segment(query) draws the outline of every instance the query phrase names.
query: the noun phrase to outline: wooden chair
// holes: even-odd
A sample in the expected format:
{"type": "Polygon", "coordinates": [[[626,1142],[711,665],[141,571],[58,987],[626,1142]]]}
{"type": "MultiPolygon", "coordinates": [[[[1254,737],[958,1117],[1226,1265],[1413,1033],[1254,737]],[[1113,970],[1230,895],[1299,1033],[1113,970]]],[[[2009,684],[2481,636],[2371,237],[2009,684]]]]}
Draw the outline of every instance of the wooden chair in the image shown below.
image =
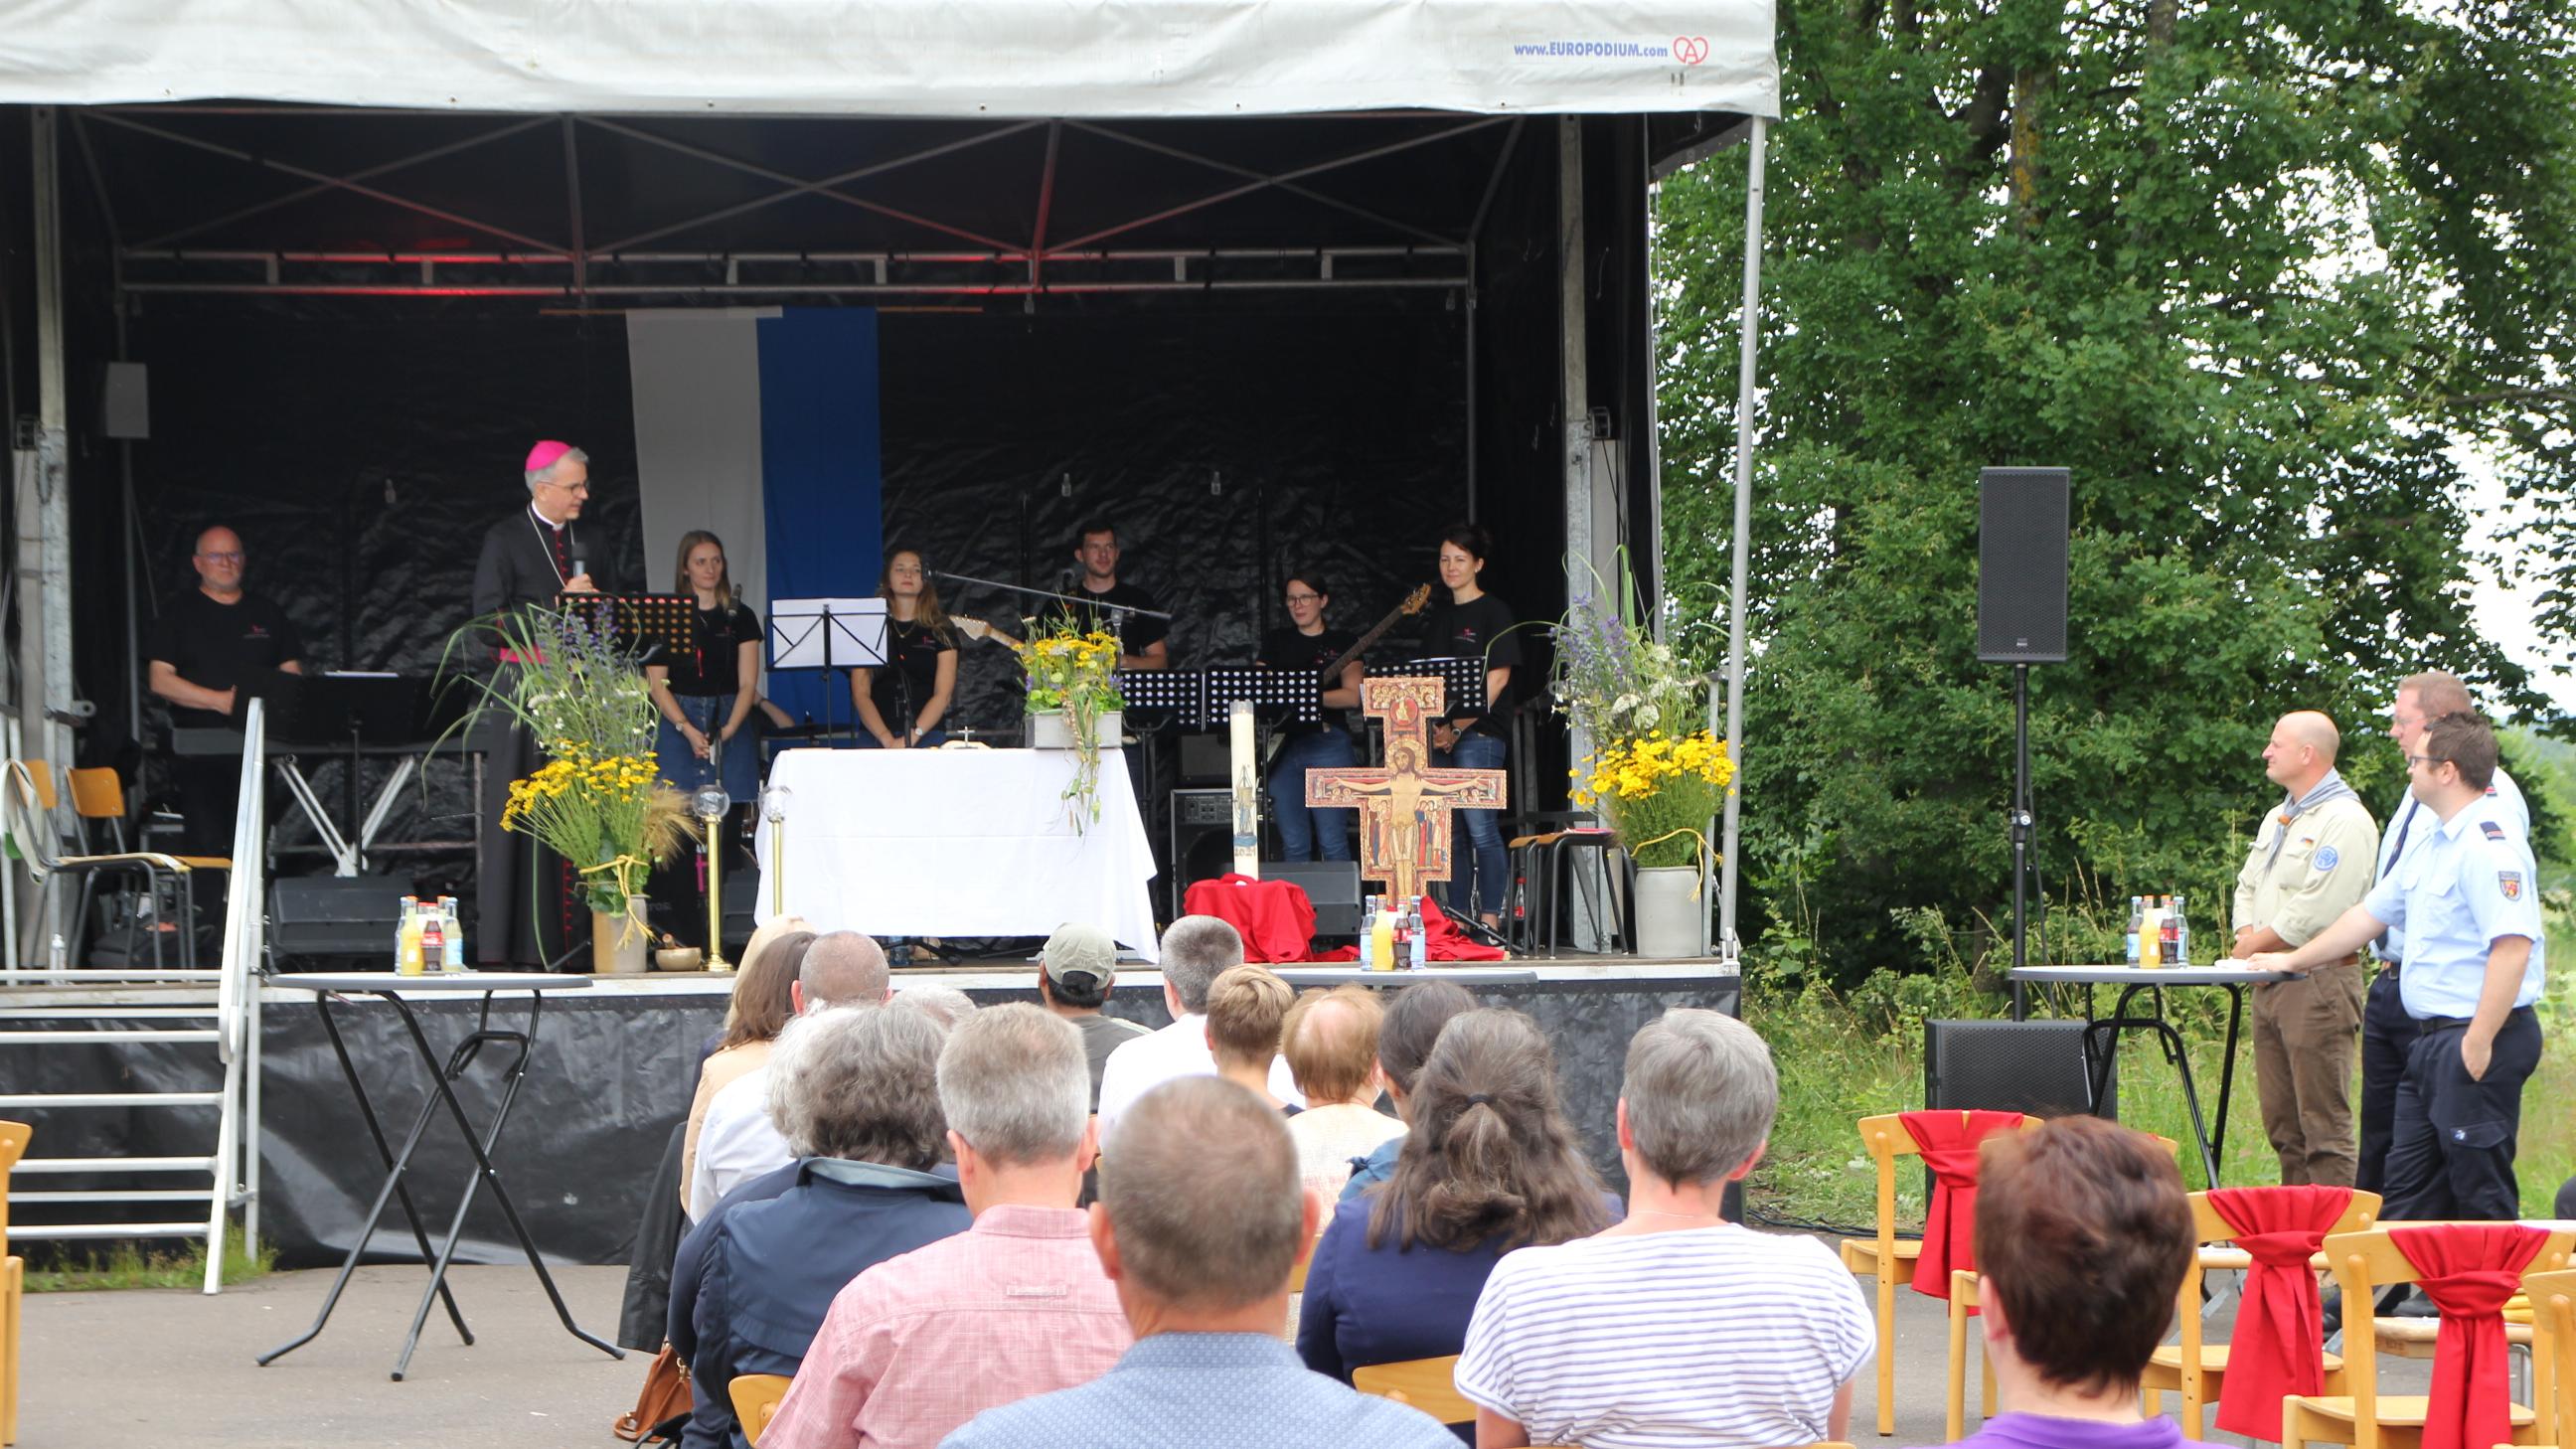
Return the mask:
{"type": "Polygon", "coordinates": [[[29,1125],[0,1120],[0,1445],[15,1443],[17,1432],[24,1259],[7,1251],[7,1177],[28,1146],[32,1134],[29,1125]]]}
{"type": "Polygon", "coordinates": [[[2534,1314],[2534,1406],[2544,1414],[2544,1442],[2565,1449],[2576,1449],[2576,1269],[2527,1274],[2524,1285],[2534,1314]]]}
{"type": "MultiPolygon", "coordinates": [[[[2203,1439],[2205,1409],[2221,1395],[2230,1346],[2205,1343],[2202,1330],[2203,1282],[2207,1271],[2250,1269],[2251,1254],[2229,1246],[2237,1230],[2211,1206],[2207,1191],[2189,1193],[2196,1241],[2202,1245],[2187,1270],[2178,1297],[2179,1343],[2158,1347],[2141,1381],[2141,1411],[2151,1417],[2162,1411],[2162,1395],[2175,1392],[2181,1399],[2180,1425],[2186,1439],[2203,1439]]],[[[2375,1223],[2382,1203],[2379,1194],[2356,1191],[2344,1213],[2329,1230],[2329,1235],[2366,1231],[2375,1223]]],[[[2342,1357],[2329,1353],[2322,1355],[2328,1395],[2346,1392],[2342,1357]]],[[[2321,1252],[2311,1262],[2320,1271],[2327,1265],[2321,1252]]]]}
{"type": "MultiPolygon", "coordinates": [[[[2375,1346],[2373,1352],[2349,1353],[2345,1356],[2346,1395],[2288,1397],[2283,1404],[2283,1449],[2299,1449],[2311,1442],[2351,1445],[2356,1449],[2419,1449],[2430,1399],[2423,1396],[2382,1396],[2377,1391],[2375,1346]]],[[[2417,1281],[2420,1275],[2383,1224],[2369,1231],[2328,1237],[2323,1247],[2347,1305],[2372,1303],[2379,1288],[2417,1281]]],[[[2525,1270],[2526,1278],[2567,1268],[2576,1233],[2549,1232],[2541,1250],[2525,1270]]],[[[2513,1404],[2510,1410],[2511,1441],[2515,1446],[2541,1443],[2539,1417],[2529,1405],[2513,1404]]]]}
{"type": "MultiPolygon", "coordinates": [[[[7,830],[36,882],[49,892],[58,874],[88,878],[108,872],[137,874],[157,896],[166,884],[174,901],[169,918],[176,922],[182,967],[195,966],[194,875],[201,871],[229,871],[231,860],[218,857],[185,857],[146,851],[92,852],[78,831],[67,836],[62,827],[52,767],[43,761],[9,760],[0,810],[5,810],[7,830]]],[[[114,770],[74,772],[76,821],[113,816],[122,824],[123,791],[114,770]]],[[[160,961],[160,932],[152,937],[155,964],[160,961]]],[[[71,929],[76,937],[82,924],[75,919],[71,929]]]]}
{"type": "Polygon", "coordinates": [[[792,1382],[790,1375],[750,1374],[734,1376],[729,1385],[729,1397],[747,1440],[756,1446],[775,1415],[792,1382]]]}
{"type": "Polygon", "coordinates": [[[1354,1368],[1351,1381],[1358,1391],[1415,1407],[1446,1424],[1473,1423],[1477,1407],[1454,1388],[1454,1372],[1460,1357],[1453,1355],[1354,1368]]]}
{"type": "MultiPolygon", "coordinates": [[[[1920,1158],[1921,1150],[1904,1126],[1901,1113],[1860,1118],[1856,1128],[1872,1158],[1876,1176],[1876,1210],[1874,1239],[1843,1239],[1838,1247],[1844,1266],[1856,1275],[1873,1276],[1876,1282],[1875,1307],[1877,1335],[1877,1431],[1882,1437],[1894,1434],[1895,1393],[1893,1344],[1896,1295],[1901,1281],[1908,1281],[1923,1249],[1920,1242],[1895,1237],[1895,1175],[1899,1158],[1920,1158]]],[[[2022,1130],[2036,1128],[2040,1119],[2025,1117],[2022,1130]]]]}

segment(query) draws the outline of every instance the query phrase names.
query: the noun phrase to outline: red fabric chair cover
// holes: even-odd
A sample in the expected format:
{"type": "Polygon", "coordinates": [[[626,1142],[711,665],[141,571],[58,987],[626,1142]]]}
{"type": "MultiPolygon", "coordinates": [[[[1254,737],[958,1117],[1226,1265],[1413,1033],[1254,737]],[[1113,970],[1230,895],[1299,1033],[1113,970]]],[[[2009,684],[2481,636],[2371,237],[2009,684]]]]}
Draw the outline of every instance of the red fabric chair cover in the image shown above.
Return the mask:
{"type": "Polygon", "coordinates": [[[1426,938],[1426,957],[1432,961],[1496,961],[1505,959],[1507,954],[1503,948],[1479,943],[1465,936],[1431,896],[1422,897],[1421,910],[1426,938]]]}
{"type": "Polygon", "coordinates": [[[1244,941],[1246,961],[1263,963],[1306,960],[1314,926],[1314,909],[1305,891],[1293,882],[1261,880],[1233,873],[1191,884],[1183,896],[1186,913],[1215,916],[1234,925],[1244,941]]]}
{"type": "Polygon", "coordinates": [[[2322,1305],[2310,1262],[2326,1234],[2350,1207],[2351,1188],[2323,1186],[2214,1189],[2207,1195],[2212,1209],[2234,1229],[2233,1241],[2253,1257],[2228,1354],[2216,1421],[2220,1430],[2277,1443],[2282,1429],[2281,1402],[2286,1395],[2320,1395],[2324,1389],[2322,1305]]]}
{"type": "Polygon", "coordinates": [[[1940,1110],[1903,1113],[1899,1119],[1935,1178],[1922,1245],[1911,1286],[1918,1292],[1947,1301],[1952,1269],[1974,1269],[1973,1229],[1979,1165],[1978,1144],[1997,1131],[2017,1130],[2025,1120],[2023,1114],[2010,1112],[1940,1110]]]}
{"type": "Polygon", "coordinates": [[[2417,1286],[2441,1313],[2422,1449],[2487,1449],[2511,1439],[2508,1345],[2500,1308],[2519,1289],[2522,1272],[2546,1243],[2546,1232],[2506,1222],[2392,1227],[2389,1237],[2420,1275],[2417,1286]]]}

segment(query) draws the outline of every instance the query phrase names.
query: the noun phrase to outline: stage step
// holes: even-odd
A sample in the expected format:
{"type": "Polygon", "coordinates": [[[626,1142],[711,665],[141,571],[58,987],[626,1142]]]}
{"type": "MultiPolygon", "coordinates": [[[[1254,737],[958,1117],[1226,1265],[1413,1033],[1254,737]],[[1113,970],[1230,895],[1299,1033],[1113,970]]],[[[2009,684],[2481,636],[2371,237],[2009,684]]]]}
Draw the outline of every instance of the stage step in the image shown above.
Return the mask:
{"type": "Polygon", "coordinates": [[[212,1043],[220,1040],[220,1033],[210,1027],[184,1029],[139,1029],[110,1032],[73,1030],[21,1031],[0,1030],[0,1046],[69,1044],[107,1039],[122,1043],[212,1043]]]}
{"type": "Polygon", "coordinates": [[[11,1199],[12,1205],[45,1202],[202,1202],[207,1196],[207,1188],[188,1189],[122,1189],[13,1191],[11,1199]]]}
{"type": "MultiPolygon", "coordinates": [[[[0,1094],[0,1108],[76,1108],[131,1106],[217,1106],[223,1103],[225,1094],[220,1091],[194,1092],[62,1093],[0,1094]]],[[[114,1166],[119,1160],[112,1158],[100,1158],[102,1168],[114,1166]]]]}
{"type": "Polygon", "coordinates": [[[89,1241],[166,1237],[205,1238],[210,1228],[206,1219],[192,1222],[152,1223],[79,1224],[35,1226],[11,1225],[10,1234],[13,1240],[89,1241]]]}
{"type": "MultiPolygon", "coordinates": [[[[171,1157],[107,1159],[84,1158],[27,1158],[17,1163],[12,1172],[17,1175],[111,1172],[119,1173],[172,1172],[212,1172],[216,1160],[210,1156],[177,1156],[171,1157]]],[[[202,1198],[203,1192],[191,1194],[202,1198]]]]}

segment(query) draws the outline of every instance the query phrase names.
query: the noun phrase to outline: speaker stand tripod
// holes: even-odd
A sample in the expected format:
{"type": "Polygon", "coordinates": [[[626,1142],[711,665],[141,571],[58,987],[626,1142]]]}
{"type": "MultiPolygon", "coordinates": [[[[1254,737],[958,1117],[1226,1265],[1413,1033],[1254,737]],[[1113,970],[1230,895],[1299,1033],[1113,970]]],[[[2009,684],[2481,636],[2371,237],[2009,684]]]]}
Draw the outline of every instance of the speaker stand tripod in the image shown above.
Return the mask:
{"type": "Polygon", "coordinates": [[[2012,1016],[2015,1022],[2028,1019],[2026,988],[2017,973],[2026,965],[2026,895],[2033,816],[2029,763],[2027,690],[2030,665],[2018,662],[2014,667],[2015,773],[2013,797],[2009,817],[2013,888],[2012,961],[2016,974],[2012,986],[2012,1016]]]}

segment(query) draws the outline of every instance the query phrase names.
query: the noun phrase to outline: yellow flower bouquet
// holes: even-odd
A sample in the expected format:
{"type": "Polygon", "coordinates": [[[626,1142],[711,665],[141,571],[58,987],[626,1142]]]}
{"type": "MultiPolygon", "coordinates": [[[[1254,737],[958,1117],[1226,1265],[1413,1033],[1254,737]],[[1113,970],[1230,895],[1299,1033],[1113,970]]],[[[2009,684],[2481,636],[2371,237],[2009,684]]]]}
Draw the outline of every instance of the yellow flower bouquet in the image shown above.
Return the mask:
{"type": "Polygon", "coordinates": [[[1706,823],[1719,810],[1735,770],[1725,745],[1705,729],[1671,739],[1658,730],[1642,738],[1599,745],[1593,753],[1589,776],[1579,776],[1574,794],[1579,805],[1602,810],[1625,848],[1641,867],[1691,865],[1705,842],[1706,823]]]}
{"type": "Polygon", "coordinates": [[[1599,811],[1639,867],[1692,866],[1710,846],[1707,825],[1722,806],[1735,769],[1726,743],[1692,722],[1705,716],[1704,687],[1669,644],[1652,636],[1637,608],[1623,557],[1615,593],[1594,576],[1588,589],[1578,588],[1556,631],[1551,695],[1558,710],[1589,740],[1590,755],[1570,772],[1576,804],[1599,811]]]}
{"type": "Polygon", "coordinates": [[[1117,637],[1103,630],[1087,630],[1071,616],[1061,616],[1018,648],[1028,682],[1025,710],[1030,717],[1061,712],[1068,726],[1078,766],[1063,793],[1078,831],[1100,818],[1097,788],[1100,761],[1099,722],[1104,715],[1124,709],[1124,701],[1115,680],[1120,654],[1117,637]]]}

